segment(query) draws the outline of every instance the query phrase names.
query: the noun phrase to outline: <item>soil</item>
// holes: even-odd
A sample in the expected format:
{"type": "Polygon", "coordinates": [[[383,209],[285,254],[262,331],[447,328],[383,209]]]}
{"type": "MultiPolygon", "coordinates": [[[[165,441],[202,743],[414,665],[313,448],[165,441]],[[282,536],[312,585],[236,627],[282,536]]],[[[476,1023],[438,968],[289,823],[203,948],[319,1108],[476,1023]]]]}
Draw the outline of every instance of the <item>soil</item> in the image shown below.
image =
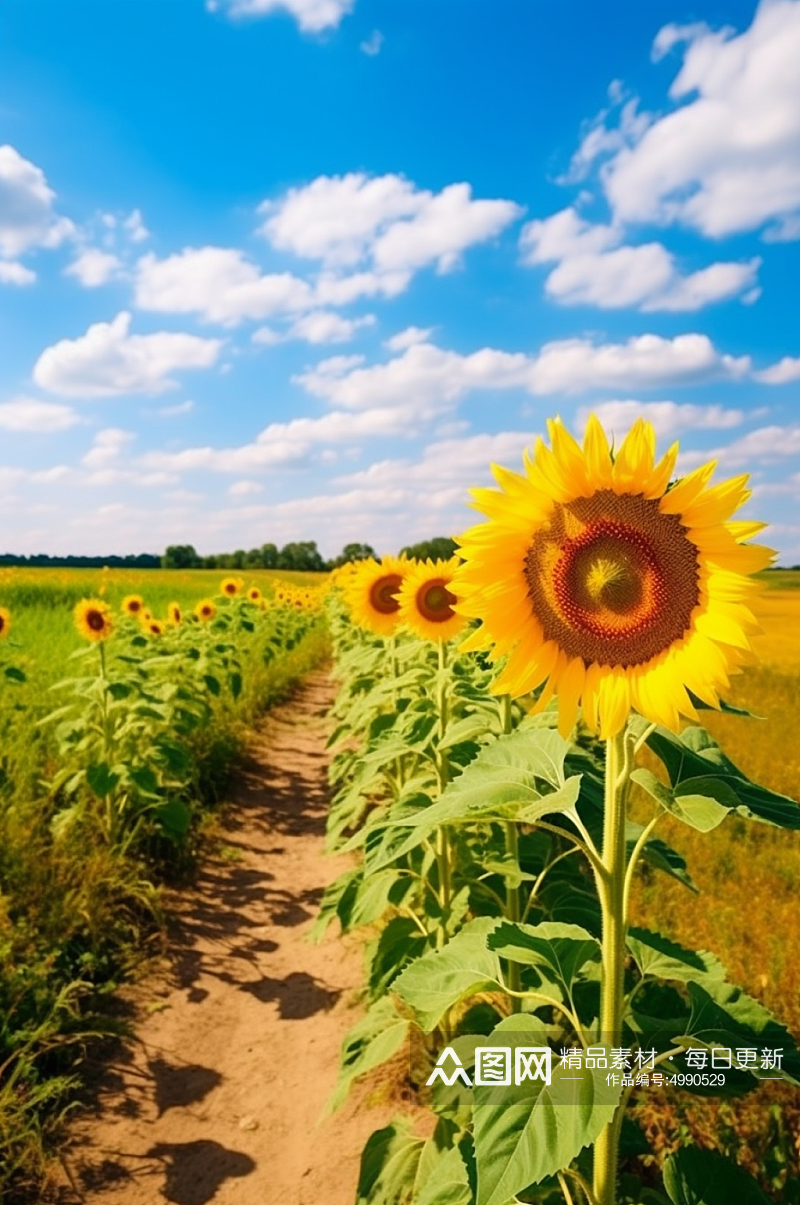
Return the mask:
{"type": "Polygon", "coordinates": [[[92,1102],[73,1123],[63,1160],[64,1182],[59,1205],[159,1205],[163,1201],[184,1205],[353,1205],[360,1154],[367,1137],[398,1111],[386,1102],[366,1105],[363,1092],[332,1117],[321,1116],[336,1079],[341,1040],[360,1015],[361,953],[333,930],[320,945],[307,940],[324,887],[348,862],[323,855],[326,808],[326,713],[334,694],[329,679],[322,673],[310,677],[293,701],[271,712],[254,740],[224,816],[220,852],[206,861],[193,888],[172,898],[167,966],[126,993],[135,1014],[134,1037],[102,1072],[92,1102]]]}

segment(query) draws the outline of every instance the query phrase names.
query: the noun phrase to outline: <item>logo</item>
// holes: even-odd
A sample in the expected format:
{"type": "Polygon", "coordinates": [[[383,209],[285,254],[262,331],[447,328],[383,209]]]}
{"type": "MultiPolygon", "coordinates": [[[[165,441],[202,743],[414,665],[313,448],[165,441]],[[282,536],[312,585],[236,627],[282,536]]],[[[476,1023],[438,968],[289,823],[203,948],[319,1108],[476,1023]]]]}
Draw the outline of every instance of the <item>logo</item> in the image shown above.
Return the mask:
{"type": "MultiPolygon", "coordinates": [[[[518,1046],[513,1049],[509,1047],[487,1047],[475,1048],[475,1071],[474,1086],[509,1086],[521,1086],[527,1081],[539,1080],[549,1087],[551,1083],[552,1067],[552,1051],[547,1047],[528,1047],[518,1046]]],[[[426,1084],[431,1085],[439,1078],[446,1086],[452,1086],[458,1078],[469,1088],[473,1085],[459,1057],[453,1048],[448,1046],[441,1054],[426,1084]],[[445,1069],[449,1059],[453,1068],[449,1076],[445,1069]]]]}

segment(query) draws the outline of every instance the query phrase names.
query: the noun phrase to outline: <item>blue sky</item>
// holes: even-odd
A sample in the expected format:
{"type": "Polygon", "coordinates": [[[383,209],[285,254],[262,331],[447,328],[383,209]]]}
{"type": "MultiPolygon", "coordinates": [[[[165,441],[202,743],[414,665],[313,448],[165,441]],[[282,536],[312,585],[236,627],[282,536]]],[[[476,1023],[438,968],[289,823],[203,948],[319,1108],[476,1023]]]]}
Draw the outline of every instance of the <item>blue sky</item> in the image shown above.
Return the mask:
{"type": "Polygon", "coordinates": [[[748,513],[768,520],[783,563],[800,563],[800,339],[796,285],[800,272],[800,0],[719,3],[471,0],[5,0],[0,12],[4,61],[0,158],[0,497],[7,520],[1,552],[125,553],[191,541],[202,553],[312,538],[330,555],[349,540],[366,540],[382,551],[469,525],[468,487],[486,482],[491,460],[514,467],[549,415],[560,414],[577,433],[591,408],[620,436],[638,413],[654,420],[663,446],[679,438],[686,470],[713,454],[721,475],[749,471],[755,488],[748,513]]]}

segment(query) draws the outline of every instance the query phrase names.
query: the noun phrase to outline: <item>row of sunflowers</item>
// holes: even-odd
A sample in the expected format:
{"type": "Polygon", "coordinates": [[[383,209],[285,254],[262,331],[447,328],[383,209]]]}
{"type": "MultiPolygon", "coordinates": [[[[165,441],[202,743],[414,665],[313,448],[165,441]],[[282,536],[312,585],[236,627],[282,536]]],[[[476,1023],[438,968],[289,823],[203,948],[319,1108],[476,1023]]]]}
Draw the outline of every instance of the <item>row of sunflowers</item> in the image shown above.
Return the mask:
{"type": "Polygon", "coordinates": [[[754,572],[769,563],[771,553],[750,541],[761,525],[731,518],[748,496],[745,477],[710,486],[713,464],[675,480],[676,445],[656,461],[654,429],[639,421],[615,451],[594,419],[581,447],[559,422],[550,425],[550,446],[539,440],[521,475],[494,468],[500,489],[474,491],[488,520],[460,537],[460,556],[449,562],[370,561],[337,574],[331,609],[339,693],[334,710],[328,847],[358,859],[324,894],[318,932],[333,922],[364,937],[368,1010],[343,1043],[335,1108],[360,1078],[390,1073],[416,1105],[370,1137],[362,1161],[356,1201],[376,1205],[577,1205],[727,1205],[736,1202],[797,1201],[800,1051],[785,1025],[729,981],[718,958],[633,923],[630,888],[642,867],[696,890],[686,860],[655,833],[664,816],[705,834],[732,816],[775,828],[800,828],[798,804],[747,779],[699,722],[704,709],[722,709],[731,678],[752,658],[754,572]],[[785,1117],[790,1155],[777,1166],[765,1157],[771,1126],[763,1126],[763,1147],[738,1141],[735,1123],[698,1145],[690,1131],[662,1133],[675,1094],[732,1103],[760,1092],[765,1117],[785,1117]]]}
{"type": "Polygon", "coordinates": [[[67,609],[40,608],[58,627],[61,643],[50,661],[47,645],[27,638],[33,626],[22,605],[0,610],[0,936],[0,1197],[37,1201],[61,1115],[71,1107],[89,1037],[115,1029],[114,1019],[94,1007],[157,943],[162,927],[159,884],[184,873],[193,861],[242,740],[243,727],[328,654],[322,590],[281,582],[248,589],[239,578],[226,578],[216,592],[195,605],[150,606],[145,595],[130,593],[113,607],[104,594],[102,575],[97,591],[74,606],[72,631],[67,609]]]}

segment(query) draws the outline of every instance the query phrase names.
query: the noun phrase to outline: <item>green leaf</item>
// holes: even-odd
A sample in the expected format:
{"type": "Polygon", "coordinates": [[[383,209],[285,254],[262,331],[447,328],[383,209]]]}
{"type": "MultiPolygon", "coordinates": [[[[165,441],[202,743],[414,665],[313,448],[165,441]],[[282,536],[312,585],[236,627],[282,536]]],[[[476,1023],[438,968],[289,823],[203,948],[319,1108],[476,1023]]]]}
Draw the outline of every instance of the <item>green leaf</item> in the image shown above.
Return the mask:
{"type": "Polygon", "coordinates": [[[106,684],[106,689],[111,698],[118,701],[128,698],[133,692],[133,688],[129,683],[121,682],[110,682],[106,684]]]}
{"type": "Polygon", "coordinates": [[[726,786],[732,790],[738,801],[737,813],[753,819],[758,819],[775,826],[791,829],[800,829],[800,806],[793,800],[752,782],[726,757],[717,743],[705,729],[695,726],[688,727],[678,736],[659,726],[647,739],[647,743],[666,766],[673,789],[689,780],[711,776],[724,780],[726,786]]]}
{"type": "MultiPolygon", "coordinates": [[[[474,1133],[478,1178],[477,1205],[506,1205],[525,1189],[569,1165],[584,1147],[593,1142],[614,1114],[622,1089],[606,1084],[607,1071],[584,1068],[580,1071],[562,1068],[555,1059],[550,1086],[539,1080],[527,1080],[519,1087],[475,1087],[474,1133]]],[[[486,1045],[510,1045],[512,1035],[519,1045],[528,1031],[530,1045],[541,1045],[541,1023],[526,1014],[506,1018],[486,1041],[486,1045]]]]}
{"type": "Polygon", "coordinates": [[[347,1095],[354,1080],[390,1059],[398,1052],[406,1040],[411,1023],[398,1014],[391,999],[385,997],[374,1004],[345,1037],[340,1056],[340,1070],[336,1086],[327,1107],[329,1113],[340,1107],[347,1095]]]}
{"type": "Polygon", "coordinates": [[[425,1032],[433,1030],[449,1009],[467,995],[484,990],[499,990],[501,981],[499,956],[487,947],[487,937],[499,923],[497,919],[483,917],[470,922],[440,950],[431,952],[416,960],[395,981],[393,989],[414,1012],[418,1023],[425,1032]]]}
{"type": "Polygon", "coordinates": [[[661,935],[643,928],[631,927],[628,932],[627,944],[642,975],[685,983],[708,978],[723,981],[726,973],[725,968],[714,955],[706,951],[698,952],[689,950],[661,935]]]}
{"type": "Polygon", "coordinates": [[[667,1159],[664,1169],[664,1185],[673,1205],[770,1205],[768,1198],[763,1194],[755,1180],[745,1171],[716,1151],[704,1150],[695,1146],[687,1146],[677,1151],[667,1159]]]}
{"type": "Polygon", "coordinates": [[[474,1151],[471,1137],[467,1135],[463,1142],[440,1153],[416,1197],[413,1205],[473,1205],[474,1197],[473,1185],[474,1177],[474,1151]]]}
{"type": "MultiPolygon", "coordinates": [[[[779,1078],[800,1085],[800,1053],[790,1033],[764,1006],[733,985],[710,978],[702,983],[691,982],[687,985],[693,1009],[686,1032],[675,1040],[681,1043],[683,1036],[708,1047],[715,1046],[730,1049],[754,1047],[761,1049],[780,1050],[784,1051],[781,1070],[769,1071],[755,1069],[746,1073],[753,1087],[757,1078],[779,1078]]],[[[690,1047],[693,1041],[682,1043],[690,1047]]]]}
{"type": "Polygon", "coordinates": [[[220,695],[221,691],[220,681],[214,676],[209,674],[205,674],[203,679],[207,689],[210,693],[216,697],[220,695]]]}
{"type": "Polygon", "coordinates": [[[180,839],[187,833],[191,822],[191,811],[186,803],[178,799],[171,799],[154,810],[155,819],[167,835],[175,839],[180,839]]]}
{"type": "Polygon", "coordinates": [[[93,794],[103,799],[113,793],[120,781],[120,775],[106,763],[90,764],[86,770],[86,780],[93,794]]]}
{"type": "Polygon", "coordinates": [[[546,968],[569,995],[577,975],[587,962],[600,960],[600,945],[596,938],[580,926],[547,921],[536,925],[501,922],[487,938],[487,945],[504,959],[525,965],[546,968]]]}
{"type": "Polygon", "coordinates": [[[23,683],[27,681],[27,678],[23,670],[13,665],[7,665],[4,669],[5,676],[10,680],[19,683],[23,683]]]}
{"type": "MultiPolygon", "coordinates": [[[[720,709],[723,713],[747,718],[764,719],[765,717],[759,716],[746,709],[730,704],[720,698],[720,709]]],[[[696,710],[715,710],[713,707],[702,700],[687,688],[687,693],[692,703],[696,710]]]]}
{"type": "Polygon", "coordinates": [[[362,1153],[356,1200],[356,1205],[410,1205],[419,1161],[425,1141],[412,1135],[410,1121],[400,1117],[386,1127],[373,1133],[368,1140],[362,1153]]]}
{"type": "Polygon", "coordinates": [[[666,810],[688,825],[702,832],[708,832],[717,827],[739,803],[737,796],[724,780],[707,776],[686,779],[673,789],[663,783],[647,768],[636,768],[630,778],[639,785],[666,810]]]}
{"type": "Polygon", "coordinates": [[[238,699],[240,697],[242,689],[242,675],[237,671],[233,671],[229,676],[229,688],[234,699],[238,699]]]}

